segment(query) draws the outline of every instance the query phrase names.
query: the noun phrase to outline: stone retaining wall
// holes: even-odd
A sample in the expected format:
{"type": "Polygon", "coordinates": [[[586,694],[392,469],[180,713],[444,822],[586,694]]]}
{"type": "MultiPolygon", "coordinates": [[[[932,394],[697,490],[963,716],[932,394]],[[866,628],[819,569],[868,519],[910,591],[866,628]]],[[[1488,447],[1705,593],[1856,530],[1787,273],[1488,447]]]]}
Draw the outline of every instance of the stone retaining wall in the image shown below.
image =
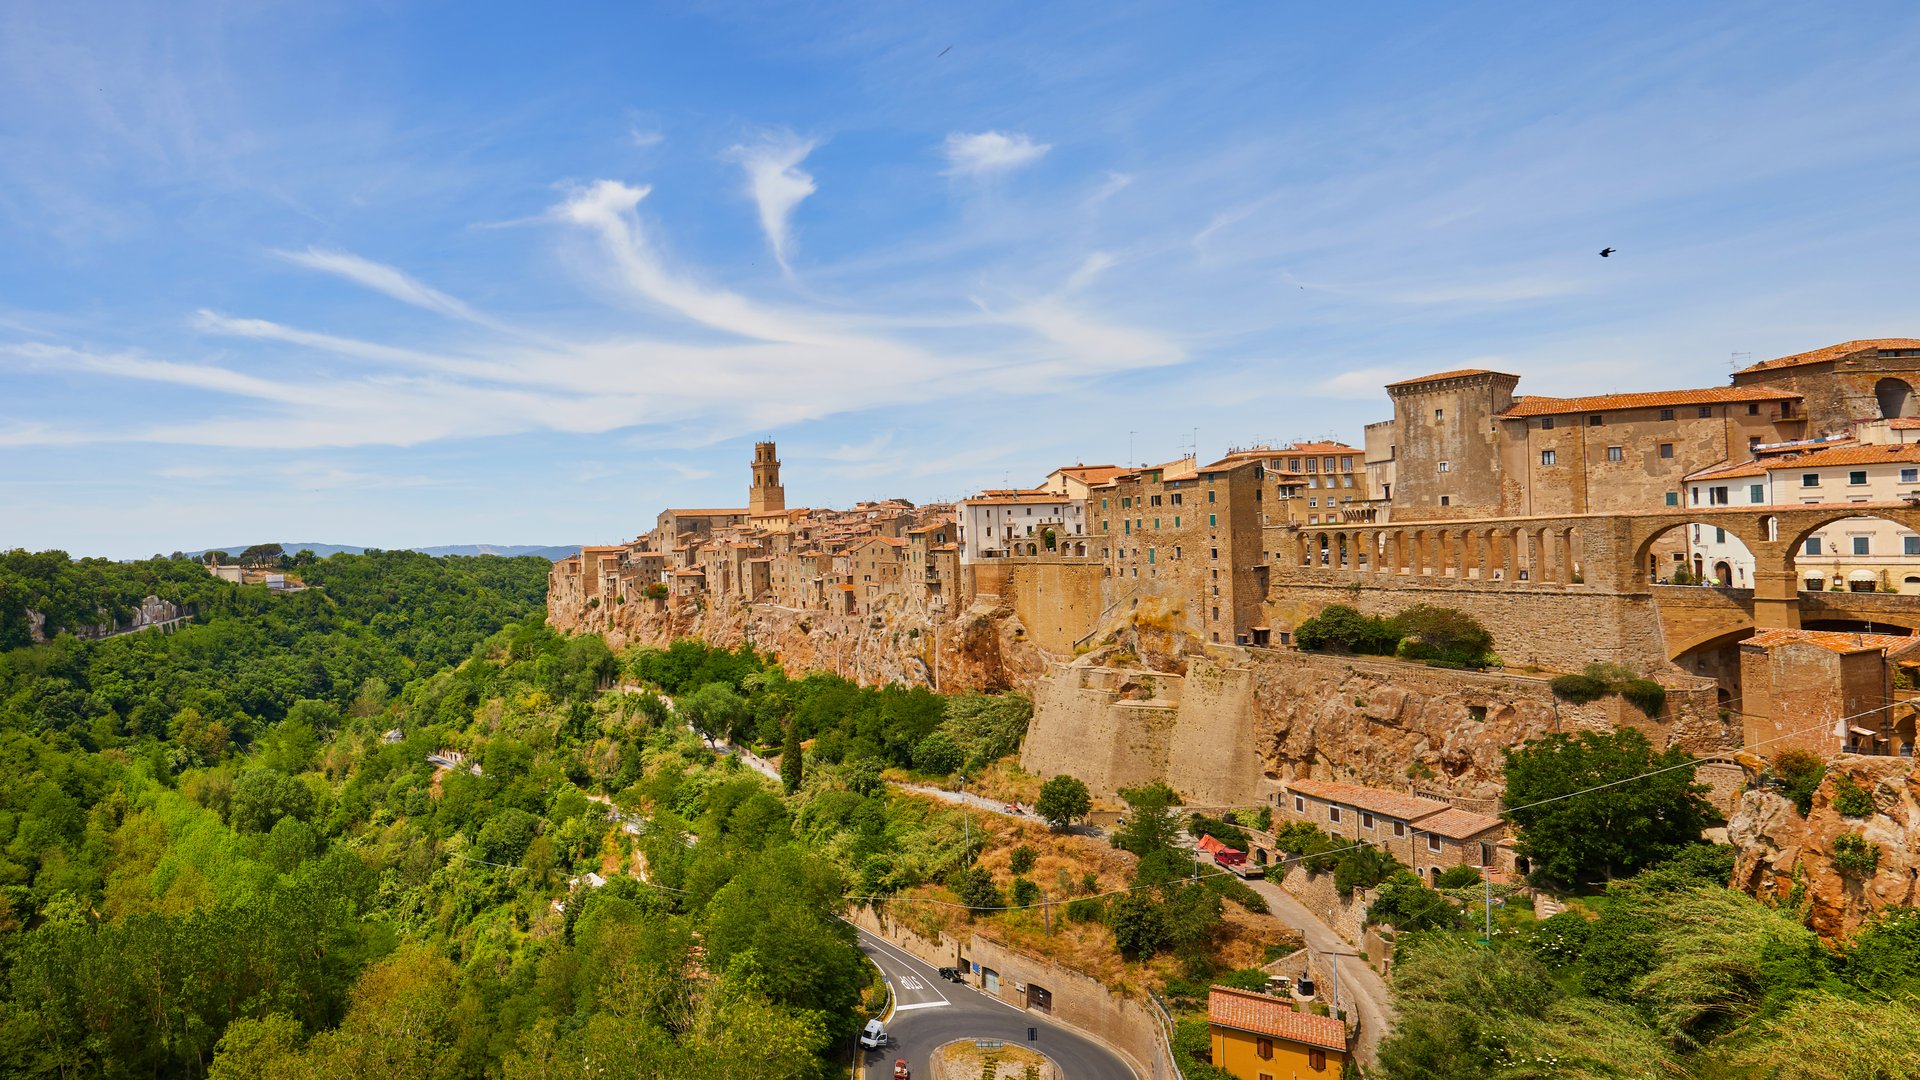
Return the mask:
{"type": "MultiPolygon", "coordinates": [[[[1178,1073],[1172,1062],[1170,1047],[1153,1005],[1143,997],[1123,996],[1087,975],[1042,958],[1013,949],[977,932],[962,940],[944,932],[933,940],[903,925],[883,911],[862,905],[851,910],[847,919],[932,966],[957,966],[964,962],[998,974],[1000,1000],[1026,1010],[1029,986],[1040,986],[1051,992],[1051,1010],[1033,1010],[1097,1039],[1126,1058],[1142,1080],[1176,1080],[1178,1073]]],[[[975,973],[972,985],[984,986],[983,977],[975,973]]]]}

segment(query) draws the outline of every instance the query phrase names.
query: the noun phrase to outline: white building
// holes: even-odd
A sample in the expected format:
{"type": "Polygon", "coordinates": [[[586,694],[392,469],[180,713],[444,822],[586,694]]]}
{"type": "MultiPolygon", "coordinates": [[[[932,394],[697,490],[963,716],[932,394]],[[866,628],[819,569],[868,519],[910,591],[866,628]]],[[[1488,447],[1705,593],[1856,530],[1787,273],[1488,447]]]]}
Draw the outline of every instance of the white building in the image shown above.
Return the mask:
{"type": "MultiPolygon", "coordinates": [[[[1908,442],[1848,443],[1807,448],[1782,447],[1739,465],[1717,467],[1690,475],[1686,481],[1687,505],[1702,507],[1892,503],[1920,497],[1920,444],[1908,442]]],[[[1834,589],[1920,593],[1920,535],[1902,525],[1875,516],[1844,519],[1819,529],[1804,540],[1795,560],[1804,590],[1834,589]]],[[[1688,571],[1728,587],[1752,588],[1754,561],[1744,545],[1713,525],[1687,525],[1688,571]]]]}
{"type": "Polygon", "coordinates": [[[959,561],[962,567],[986,559],[1042,554],[1052,550],[1064,554],[1086,555],[1085,500],[1068,494],[1039,490],[991,490],[956,504],[957,538],[959,561]]]}

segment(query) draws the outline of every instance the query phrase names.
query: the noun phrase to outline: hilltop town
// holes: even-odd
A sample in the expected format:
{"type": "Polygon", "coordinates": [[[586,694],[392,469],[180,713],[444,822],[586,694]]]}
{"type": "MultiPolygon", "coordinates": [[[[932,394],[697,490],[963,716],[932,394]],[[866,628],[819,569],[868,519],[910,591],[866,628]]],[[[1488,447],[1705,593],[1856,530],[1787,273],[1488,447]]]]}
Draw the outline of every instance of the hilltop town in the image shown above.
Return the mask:
{"type": "MultiPolygon", "coordinates": [[[[698,636],[719,644],[750,642],[797,668],[831,670],[863,681],[1030,691],[1037,707],[1022,761],[1041,775],[1071,771],[1100,791],[1161,779],[1201,804],[1286,806],[1303,781],[1360,785],[1483,814],[1500,805],[1500,751],[1550,731],[1635,726],[1698,757],[1746,857],[1739,872],[1750,889],[1783,889],[1812,826],[1742,812],[1743,778],[1787,747],[1827,757],[1911,759],[1915,738],[1909,666],[1920,664],[1920,362],[1920,339],[1851,341],[1741,367],[1726,386],[1563,397],[1519,395],[1520,375],[1480,369],[1445,371],[1385,386],[1392,413],[1353,444],[1323,441],[1241,447],[1205,464],[1192,457],[1150,465],[1061,465],[1029,488],[989,489],[951,505],[882,500],[842,510],[788,507],[774,443],[756,445],[745,507],[661,510],[652,528],[626,544],[586,548],[552,569],[548,616],[560,629],[600,631],[617,644],[698,636]],[[1477,671],[1299,647],[1297,629],[1333,604],[1386,616],[1423,604],[1470,614],[1491,632],[1497,663],[1477,671]],[[1659,683],[1664,700],[1649,713],[1615,692],[1571,701],[1551,680],[1598,664],[1659,683]]],[[[1891,862],[1866,899],[1833,883],[1816,923],[1853,926],[1876,904],[1911,901],[1909,876],[1891,862]]],[[[1473,821],[1471,862],[1512,871],[1511,848],[1490,818],[1473,821]]]]}

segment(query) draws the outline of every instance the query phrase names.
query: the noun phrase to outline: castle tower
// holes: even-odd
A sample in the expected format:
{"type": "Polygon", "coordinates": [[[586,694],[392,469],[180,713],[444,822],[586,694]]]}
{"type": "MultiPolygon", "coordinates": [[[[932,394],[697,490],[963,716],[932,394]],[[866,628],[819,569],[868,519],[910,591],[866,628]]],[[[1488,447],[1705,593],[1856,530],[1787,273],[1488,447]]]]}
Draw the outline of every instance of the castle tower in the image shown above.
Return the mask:
{"type": "Polygon", "coordinates": [[[780,462],[775,455],[775,445],[772,441],[756,442],[749,495],[749,516],[758,516],[782,513],[785,509],[784,489],[779,476],[780,462]]]}

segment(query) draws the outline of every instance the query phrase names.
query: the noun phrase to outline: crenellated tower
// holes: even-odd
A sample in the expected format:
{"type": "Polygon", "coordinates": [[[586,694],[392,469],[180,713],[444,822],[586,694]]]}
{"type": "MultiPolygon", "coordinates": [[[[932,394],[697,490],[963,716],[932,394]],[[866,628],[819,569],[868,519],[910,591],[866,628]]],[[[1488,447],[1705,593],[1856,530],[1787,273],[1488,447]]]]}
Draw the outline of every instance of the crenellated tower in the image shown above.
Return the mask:
{"type": "Polygon", "coordinates": [[[753,462],[749,499],[749,516],[756,516],[782,513],[786,507],[783,487],[780,481],[780,462],[776,456],[775,445],[772,441],[756,442],[753,462]]]}

